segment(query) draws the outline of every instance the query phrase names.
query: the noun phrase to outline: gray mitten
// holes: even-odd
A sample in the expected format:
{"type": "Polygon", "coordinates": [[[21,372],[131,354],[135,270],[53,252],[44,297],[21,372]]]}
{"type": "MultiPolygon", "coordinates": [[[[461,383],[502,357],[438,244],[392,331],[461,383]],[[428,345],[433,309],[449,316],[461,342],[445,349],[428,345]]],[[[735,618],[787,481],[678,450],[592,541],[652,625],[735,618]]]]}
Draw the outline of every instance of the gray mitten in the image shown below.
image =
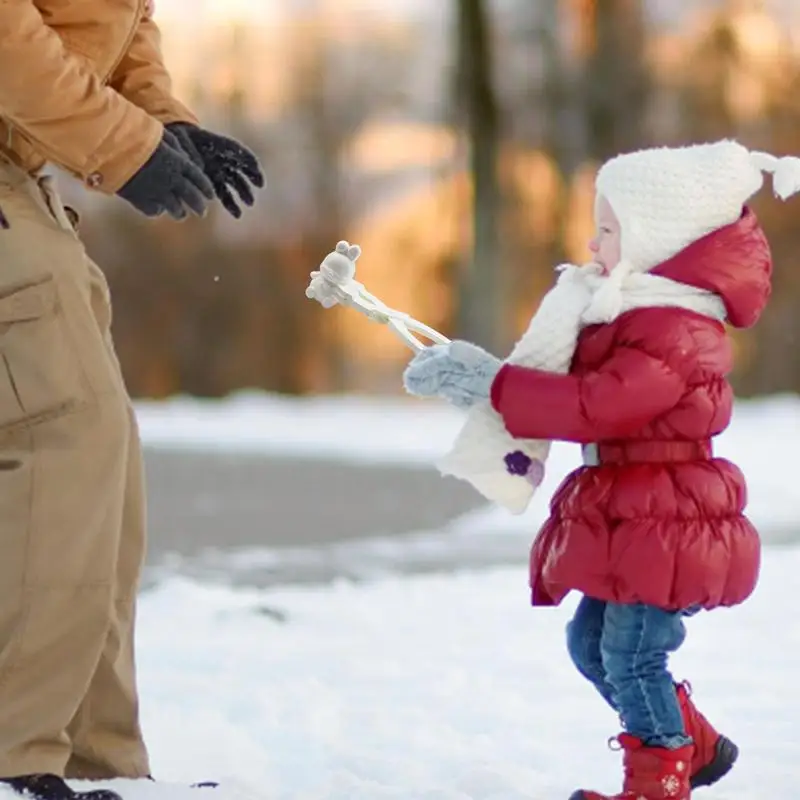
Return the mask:
{"type": "Polygon", "coordinates": [[[476,403],[489,399],[492,384],[503,362],[476,345],[458,340],[446,345],[433,345],[418,353],[404,371],[403,380],[406,391],[410,394],[422,397],[443,397],[459,408],[468,409],[476,403]]]}

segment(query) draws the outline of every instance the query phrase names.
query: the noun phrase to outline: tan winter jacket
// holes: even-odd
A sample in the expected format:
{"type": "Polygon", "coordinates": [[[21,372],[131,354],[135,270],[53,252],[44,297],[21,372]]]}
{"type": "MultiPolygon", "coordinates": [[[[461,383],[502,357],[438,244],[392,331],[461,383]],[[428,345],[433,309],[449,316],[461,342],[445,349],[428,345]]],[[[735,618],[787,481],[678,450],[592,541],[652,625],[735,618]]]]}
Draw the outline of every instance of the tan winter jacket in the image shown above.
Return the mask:
{"type": "Polygon", "coordinates": [[[111,194],[121,187],[150,156],[162,136],[163,124],[174,121],[198,122],[192,113],[172,96],[171,83],[160,51],[160,33],[152,18],[153,0],[0,0],[0,150],[31,173],[50,161],[75,176],[91,188],[111,194]]]}

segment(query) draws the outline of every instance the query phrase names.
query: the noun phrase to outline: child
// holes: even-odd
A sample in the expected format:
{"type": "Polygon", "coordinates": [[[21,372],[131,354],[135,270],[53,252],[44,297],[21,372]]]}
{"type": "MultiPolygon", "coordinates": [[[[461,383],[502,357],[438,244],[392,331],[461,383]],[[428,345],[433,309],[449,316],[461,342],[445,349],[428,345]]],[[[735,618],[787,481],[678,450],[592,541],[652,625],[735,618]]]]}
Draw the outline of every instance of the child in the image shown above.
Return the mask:
{"type": "MultiPolygon", "coordinates": [[[[548,328],[534,322],[517,348],[525,357],[502,362],[465,341],[429,347],[414,358],[403,375],[408,392],[421,396],[442,396],[471,413],[497,414],[507,435],[522,444],[505,458],[505,470],[540,484],[543,465],[527,455],[536,442],[567,441],[583,444],[584,465],[566,478],[551,501],[551,514],[532,545],[530,572],[533,605],[558,605],[571,589],[584,594],[567,631],[567,647],[574,664],[619,715],[625,731],[616,738],[624,755],[623,792],[612,796],[581,789],[571,800],[688,800],[692,788],[713,784],[732,768],[738,750],[695,709],[686,686],[676,685],[667,668],[668,654],[677,650],[685,638],[684,617],[698,610],[737,605],[749,597],[757,583],[760,555],[759,535],[743,513],[747,493],[743,476],[735,465],[712,454],[712,438],[729,426],[733,397],[727,378],[733,355],[723,322],[743,329],[757,322],[770,295],[771,258],[767,241],[747,201],[762,185],[764,171],[773,173],[774,190],[785,199],[800,187],[800,160],[750,152],[733,140],[679,148],[658,148],[621,155],[604,164],[597,175],[595,211],[597,234],[589,245],[595,260],[584,268],[567,267],[540,310],[548,309],[548,328]],[[568,348],[563,370],[554,353],[568,348]],[[576,313],[575,297],[585,297],[576,313]]],[[[484,463],[479,487],[498,465],[484,463]]]]}

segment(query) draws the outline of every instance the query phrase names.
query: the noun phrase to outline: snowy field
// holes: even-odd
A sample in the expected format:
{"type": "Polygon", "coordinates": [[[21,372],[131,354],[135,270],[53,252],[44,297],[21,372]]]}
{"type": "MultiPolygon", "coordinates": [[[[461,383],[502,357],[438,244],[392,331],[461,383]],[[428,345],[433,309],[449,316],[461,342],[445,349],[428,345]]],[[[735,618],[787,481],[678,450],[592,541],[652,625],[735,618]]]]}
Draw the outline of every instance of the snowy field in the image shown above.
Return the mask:
{"type": "MultiPolygon", "coordinates": [[[[169,577],[141,597],[139,656],[143,719],[159,784],[116,782],[115,787],[129,800],[188,800],[202,796],[224,800],[565,800],[578,785],[607,790],[619,789],[619,755],[607,750],[606,739],[618,732],[616,718],[570,666],[564,645],[564,627],[577,599],[572,596],[560,609],[534,610],[528,606],[527,563],[521,558],[518,566],[409,577],[385,575],[366,582],[256,590],[198,583],[179,576],[169,577]],[[220,789],[184,789],[189,781],[221,780],[220,789]]],[[[721,784],[695,793],[710,800],[787,799],[796,798],[800,775],[798,720],[800,716],[800,631],[792,589],[800,572],[800,548],[788,544],[800,525],[792,447],[800,432],[800,399],[779,398],[765,402],[739,404],[732,429],[719,440],[717,452],[738,461],[751,484],[751,515],[776,546],[766,547],[761,583],[752,600],[740,608],[699,615],[687,621],[689,639],[672,663],[677,679],[690,678],[701,709],[742,748],[739,764],[721,784]]],[[[138,406],[143,435],[149,447],[282,453],[379,463],[429,463],[445,450],[459,426],[460,416],[436,404],[343,399],[296,402],[244,395],[222,404],[183,400],[138,406]]],[[[518,519],[491,509],[454,522],[451,529],[377,544],[378,548],[490,547],[492,534],[530,538],[550,490],[577,461],[576,448],[556,448],[545,490],[529,513],[518,519]]]]}
{"type": "MultiPolygon", "coordinates": [[[[347,462],[375,464],[432,464],[449,449],[463,421],[463,414],[440,402],[342,397],[327,397],[298,400],[244,393],[223,402],[179,398],[165,403],[142,403],[137,407],[144,442],[152,448],[191,451],[215,451],[334,458],[347,462]]],[[[780,396],[764,400],[738,403],[730,429],[715,440],[716,453],[737,463],[744,472],[749,484],[749,515],[771,542],[793,541],[798,538],[800,507],[796,485],[795,449],[800,439],[800,397],[780,396]]],[[[455,521],[445,533],[449,543],[455,535],[467,546],[470,539],[489,533],[530,535],[546,516],[549,496],[569,470],[579,464],[579,447],[559,442],[552,450],[545,481],[525,515],[513,516],[500,509],[482,510],[455,521]]],[[[442,531],[423,532],[418,546],[432,548],[442,545],[442,531]]],[[[377,547],[392,547],[388,541],[377,547]]]]}
{"type": "MultiPolygon", "coordinates": [[[[385,580],[361,586],[341,584],[331,589],[236,591],[172,580],[143,597],[139,638],[144,724],[157,777],[174,784],[212,778],[222,780],[221,789],[175,792],[168,786],[118,784],[130,800],[188,800],[205,791],[222,800],[244,797],[291,800],[565,800],[578,783],[618,789],[618,755],[607,750],[606,739],[617,732],[616,719],[572,669],[564,649],[563,630],[574,600],[555,610],[532,610],[527,605],[526,570],[519,569],[385,580]]],[[[767,555],[760,587],[748,605],[690,618],[688,641],[672,662],[677,677],[690,679],[701,708],[742,748],[739,764],[721,784],[695,793],[710,800],[792,800],[800,780],[797,722],[800,717],[800,626],[790,604],[800,568],[800,552],[771,550],[767,555]]]]}

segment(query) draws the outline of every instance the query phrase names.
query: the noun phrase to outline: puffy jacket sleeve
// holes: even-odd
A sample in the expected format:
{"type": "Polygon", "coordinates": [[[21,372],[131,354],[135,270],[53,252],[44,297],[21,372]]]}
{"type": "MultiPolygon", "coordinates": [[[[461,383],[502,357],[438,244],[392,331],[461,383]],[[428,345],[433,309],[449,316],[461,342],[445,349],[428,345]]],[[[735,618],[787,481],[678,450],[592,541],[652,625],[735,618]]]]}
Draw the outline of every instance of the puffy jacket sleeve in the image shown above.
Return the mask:
{"type": "Polygon", "coordinates": [[[502,417],[509,433],[516,438],[551,439],[584,443],[626,437],[676,405],[685,390],[685,381],[662,360],[634,347],[619,347],[608,361],[596,371],[580,376],[560,375],[509,364],[503,365],[493,384],[491,396],[492,406],[502,417]]]}
{"type": "Polygon", "coordinates": [[[163,125],[112,89],[103,85],[91,65],[80,55],[67,51],[60,37],[46,25],[32,0],[0,0],[0,108],[3,116],[49,160],[87,182],[93,188],[112,193],[122,186],[151,155],[161,138],[163,125]]]}
{"type": "Polygon", "coordinates": [[[112,77],[110,85],[128,100],[154,117],[164,124],[175,122],[185,122],[198,123],[196,116],[181,102],[174,96],[171,78],[163,59],[160,30],[152,17],[143,17],[139,24],[131,44],[112,77]]]}

